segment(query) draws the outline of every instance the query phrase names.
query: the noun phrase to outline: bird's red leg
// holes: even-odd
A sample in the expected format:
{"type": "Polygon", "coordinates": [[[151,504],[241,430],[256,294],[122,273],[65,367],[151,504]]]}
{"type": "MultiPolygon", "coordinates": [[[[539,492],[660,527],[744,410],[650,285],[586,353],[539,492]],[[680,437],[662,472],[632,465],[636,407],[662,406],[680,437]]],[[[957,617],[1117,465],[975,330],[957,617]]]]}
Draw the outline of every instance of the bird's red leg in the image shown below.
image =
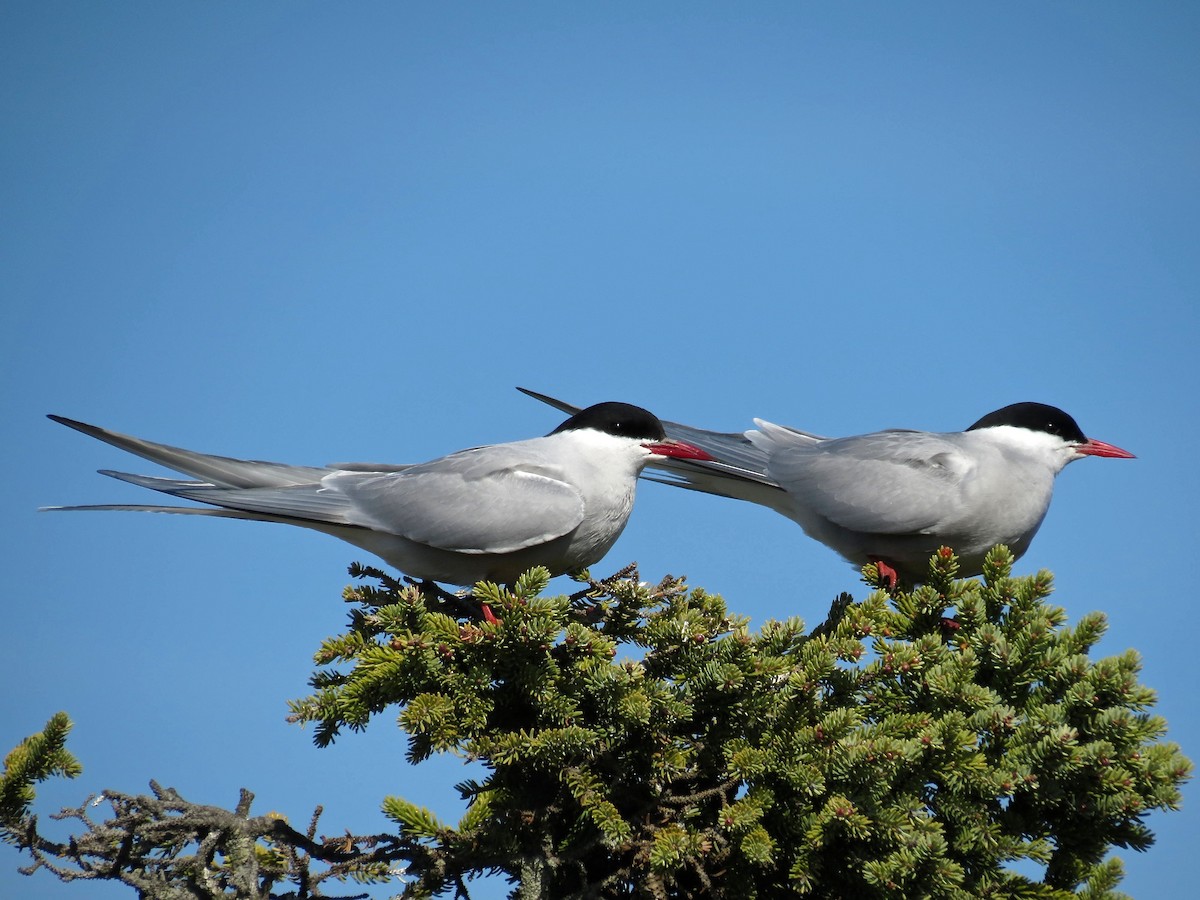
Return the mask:
{"type": "Polygon", "coordinates": [[[405,576],[405,581],[411,584],[416,584],[425,593],[427,597],[431,597],[455,611],[457,616],[465,616],[474,619],[480,616],[489,623],[496,624],[503,621],[493,613],[487,604],[476,600],[469,594],[462,596],[447,592],[435,582],[428,580],[419,581],[405,576]]]}
{"type": "Polygon", "coordinates": [[[889,592],[895,592],[898,582],[898,574],[894,568],[881,559],[871,559],[876,566],[880,579],[886,582],[888,587],[889,592]]]}

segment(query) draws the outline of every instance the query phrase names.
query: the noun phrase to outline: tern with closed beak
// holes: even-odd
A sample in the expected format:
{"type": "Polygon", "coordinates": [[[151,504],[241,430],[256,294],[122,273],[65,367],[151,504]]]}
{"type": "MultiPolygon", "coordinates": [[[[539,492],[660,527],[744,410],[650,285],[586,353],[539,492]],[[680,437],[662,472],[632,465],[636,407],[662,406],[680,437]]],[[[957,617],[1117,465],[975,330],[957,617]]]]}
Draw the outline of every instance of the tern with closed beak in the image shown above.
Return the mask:
{"type": "MultiPolygon", "coordinates": [[[[1027,551],[1050,506],[1055,478],[1068,463],[1085,457],[1134,458],[1117,446],[1086,437],[1074,419],[1062,410],[1044,403],[1020,402],[989,413],[961,433],[890,430],[833,439],[755,418],[757,428],[741,433],[713,432],[664,420],[666,435],[704,449],[712,460],[657,460],[650,463],[669,474],[654,481],[761,504],[795,521],[811,537],[832,548],[857,567],[874,562],[890,584],[923,582],[930,557],[940,546],[949,546],[959,556],[962,575],[979,575],[988,549],[1004,543],[1017,558],[1027,551]]],[[[521,388],[523,392],[566,412],[574,409],[573,405],[521,388]]]]}
{"type": "Polygon", "coordinates": [[[58,416],[53,420],[197,480],[184,480],[100,470],[116,479],[210,506],[113,505],[47,507],[58,510],[131,510],[214,516],[291,524],[327,533],[372,553],[413,578],[466,586],[484,580],[509,584],[530,567],[545,566],[554,576],[599,562],[619,537],[632,511],[638,475],[652,459],[669,457],[708,460],[703,449],[667,437],[659,419],[643,408],[610,401],[577,411],[547,436],[473,448],[415,465],[353,464],[313,467],[213,456],[140,439],[58,416]]]}

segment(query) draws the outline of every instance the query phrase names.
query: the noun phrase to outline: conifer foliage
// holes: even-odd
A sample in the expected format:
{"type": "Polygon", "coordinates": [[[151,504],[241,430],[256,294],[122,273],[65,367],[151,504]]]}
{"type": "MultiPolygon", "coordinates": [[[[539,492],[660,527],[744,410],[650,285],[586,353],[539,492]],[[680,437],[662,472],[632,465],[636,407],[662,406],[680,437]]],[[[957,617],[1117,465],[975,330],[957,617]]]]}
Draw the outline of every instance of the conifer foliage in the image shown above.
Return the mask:
{"type": "MultiPolygon", "coordinates": [[[[825,622],[809,633],[799,618],[769,622],[754,632],[716,596],[672,578],[648,586],[632,568],[571,597],[543,595],[549,574],[534,569],[509,589],[483,583],[474,591],[488,615],[463,621],[459,608],[433,593],[362,567],[354,573],[377,582],[348,588],[350,627],[320,647],[311,695],[291,703],[293,720],[312,725],[322,746],[398,711],[411,764],[446,751],[483,763],[487,775],[456,786],[468,805],[460,822],[448,823],[398,795],[382,800],[395,833],[319,840],[314,819],[305,835],[276,820],[250,818],[248,794],[218,827],[198,828],[181,796],[156,787],[152,799],[105,793],[118,814],[104,824],[73,811],[90,831],[62,846],[42,838],[29,808],[32,782],[72,771],[61,719],[51,738],[30,739],[9,758],[2,785],[4,837],[65,878],[81,868],[142,875],[151,864],[164,890],[207,873],[208,897],[325,897],[333,879],[383,880],[407,865],[403,896],[470,895],[470,878],[491,871],[508,876],[516,898],[869,897],[1117,898],[1121,869],[1110,848],[1149,848],[1148,812],[1175,808],[1191,765],[1164,735],[1134,652],[1092,661],[1087,655],[1105,631],[1104,616],[1091,613],[1069,627],[1063,610],[1050,604],[1050,574],[1013,578],[1009,551],[996,547],[981,579],[957,580],[957,559],[946,549],[931,558],[927,584],[912,590],[838,599],[825,622]]],[[[779,608],[804,606],[786,595],[779,608]]]]}

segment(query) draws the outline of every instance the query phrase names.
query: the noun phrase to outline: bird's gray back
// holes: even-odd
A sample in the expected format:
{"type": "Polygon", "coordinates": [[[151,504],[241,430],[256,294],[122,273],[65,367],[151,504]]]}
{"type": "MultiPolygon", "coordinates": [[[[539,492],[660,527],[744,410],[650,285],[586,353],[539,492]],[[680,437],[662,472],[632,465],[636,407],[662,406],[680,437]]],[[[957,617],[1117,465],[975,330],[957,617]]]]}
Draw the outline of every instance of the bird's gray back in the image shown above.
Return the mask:
{"type": "Polygon", "coordinates": [[[878,534],[920,533],[936,529],[940,523],[955,516],[962,506],[962,487],[975,467],[951,436],[914,432],[889,431],[827,440],[796,440],[781,444],[777,442],[769,457],[768,474],[789,492],[796,507],[851,531],[878,534]]]}

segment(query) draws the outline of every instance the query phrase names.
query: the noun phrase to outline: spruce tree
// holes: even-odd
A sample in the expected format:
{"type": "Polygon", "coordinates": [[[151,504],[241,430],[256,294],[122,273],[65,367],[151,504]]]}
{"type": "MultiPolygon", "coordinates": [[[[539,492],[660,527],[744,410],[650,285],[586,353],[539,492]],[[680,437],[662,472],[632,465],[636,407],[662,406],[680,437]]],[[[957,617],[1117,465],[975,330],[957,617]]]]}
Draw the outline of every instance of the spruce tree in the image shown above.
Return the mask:
{"type": "Polygon", "coordinates": [[[1050,573],[1013,578],[1011,553],[998,546],[979,579],[957,579],[957,560],[945,549],[932,556],[925,585],[888,593],[871,565],[863,573],[874,590],[857,603],[844,594],[811,632],[799,618],[768,622],[755,632],[717,596],[673,578],[644,584],[633,567],[569,596],[544,596],[549,574],[535,569],[507,589],[484,583],[474,589],[481,614],[464,616],[462,601],[365,567],[352,567],[349,626],[318,649],[310,696],[291,702],[292,720],[313,725],[316,743],[326,745],[397,711],[412,765],[447,751],[483,763],[488,776],[456,785],[470,806],[460,822],[449,823],[398,795],[381,800],[394,832],[319,838],[318,810],[302,833],[277,816],[253,816],[247,791],[232,811],[200,806],[152,782],[151,796],[104,791],[111,816],[96,822],[91,802],[63,813],[85,829],[66,844],[44,838],[30,809],[36,781],[79,771],[65,744],[69,721],[61,714],[8,755],[0,791],[3,837],[61,878],[106,877],[130,883],[144,898],[357,896],[347,880],[383,883],[405,868],[402,897],[470,896],[470,878],[497,871],[513,882],[513,898],[867,897],[1116,898],[1122,868],[1111,847],[1146,850],[1154,839],[1144,820],[1152,810],[1176,808],[1191,765],[1165,734],[1134,652],[1092,661],[1088,655],[1106,629],[1099,612],[1071,624],[1050,601],[1050,573]]]}

